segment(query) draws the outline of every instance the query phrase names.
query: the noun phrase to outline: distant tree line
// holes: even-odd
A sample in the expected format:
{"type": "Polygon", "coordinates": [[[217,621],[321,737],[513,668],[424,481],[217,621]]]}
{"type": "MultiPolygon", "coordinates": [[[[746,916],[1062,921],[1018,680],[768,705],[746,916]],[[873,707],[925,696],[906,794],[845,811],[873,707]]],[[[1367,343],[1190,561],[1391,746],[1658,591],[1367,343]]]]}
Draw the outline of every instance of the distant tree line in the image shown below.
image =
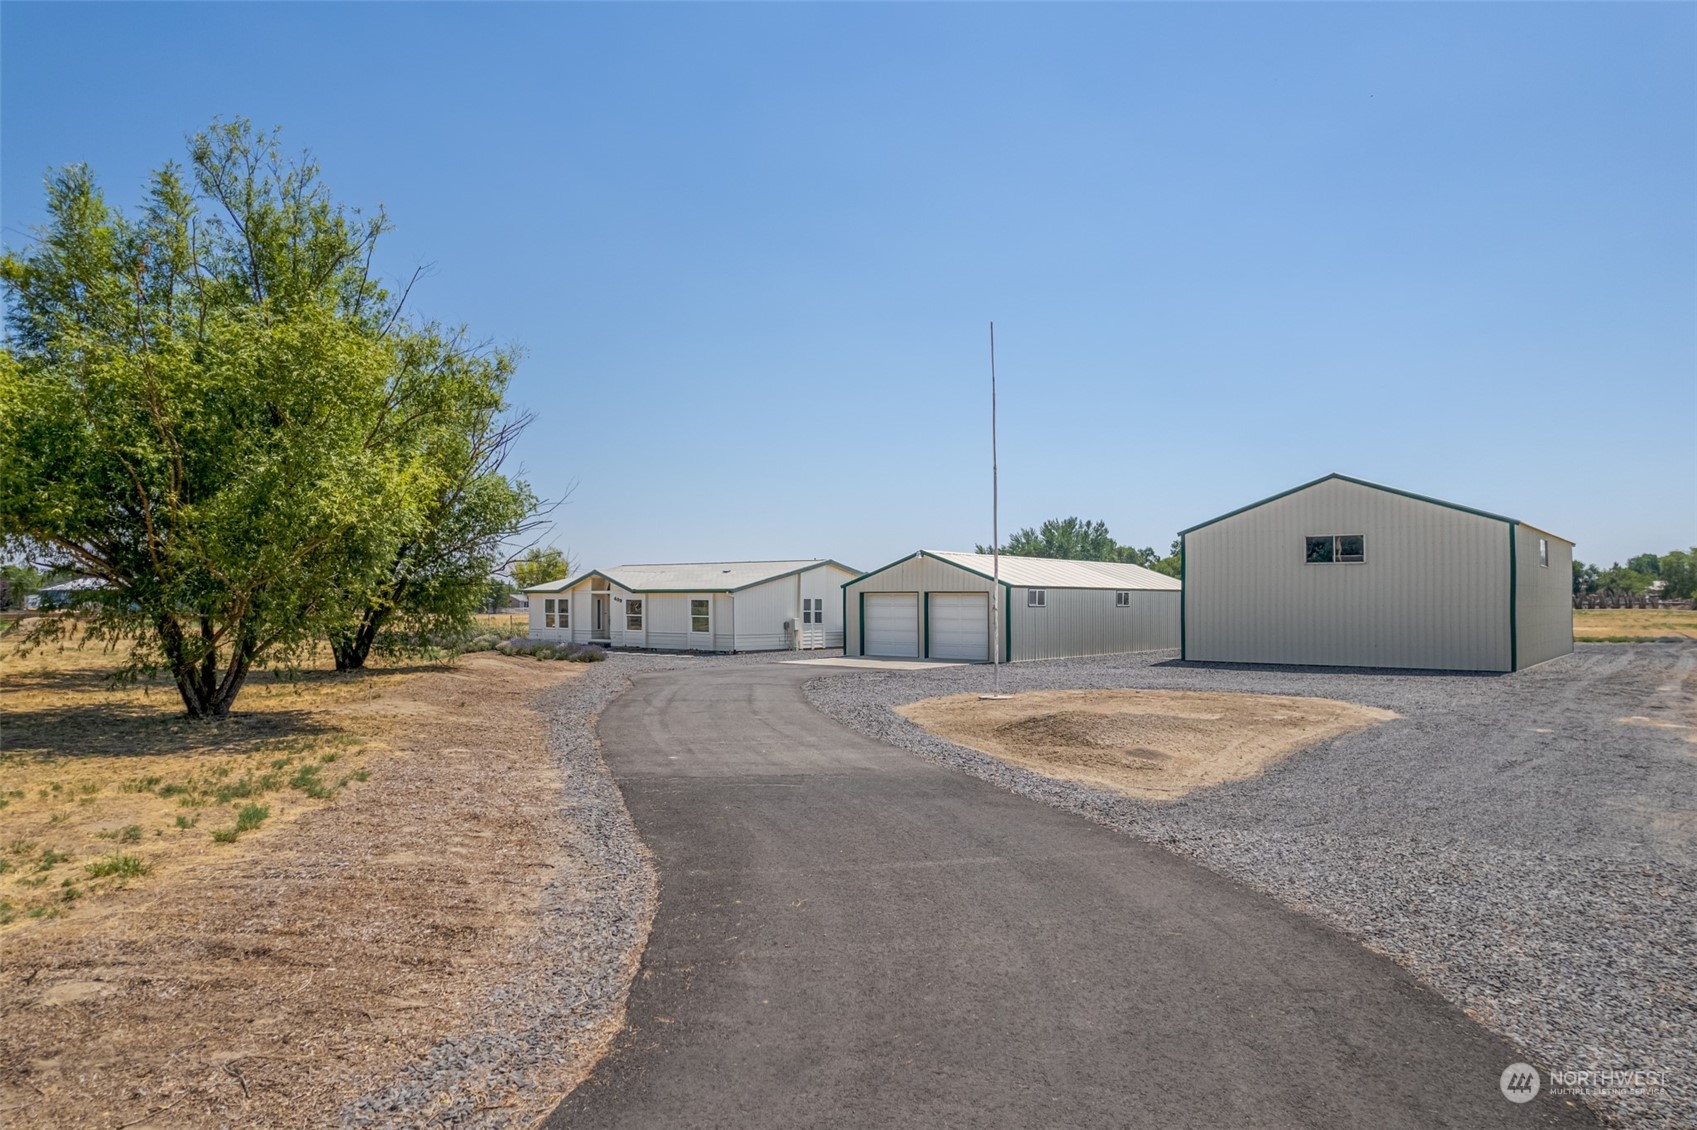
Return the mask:
{"type": "Polygon", "coordinates": [[[1631,557],[1624,566],[1617,562],[1606,569],[1577,560],[1572,563],[1574,594],[1604,593],[1637,595],[1647,593],[1658,581],[1663,582],[1658,593],[1663,599],[1690,599],[1697,596],[1697,546],[1687,550],[1677,550],[1661,555],[1646,553],[1631,557]]]}
{"type": "MultiPolygon", "coordinates": [[[[1182,540],[1175,538],[1167,555],[1161,556],[1151,547],[1140,548],[1117,543],[1112,537],[1105,522],[1070,517],[1044,521],[1039,527],[1019,529],[1006,540],[1000,552],[1014,556],[1128,563],[1142,566],[1169,576],[1179,577],[1182,569],[1182,540]]],[[[976,551],[982,554],[992,553],[990,546],[978,545],[976,551]]]]}
{"type": "MultiPolygon", "coordinates": [[[[530,417],[509,411],[505,393],[517,361],[515,352],[470,340],[463,329],[418,319],[372,273],[376,245],[390,225],[382,212],[366,216],[333,200],[310,157],[288,158],[275,138],[240,121],[214,125],[190,140],[187,168],[169,162],[152,176],[145,204],[129,214],[108,204],[88,167],[70,166],[47,177],[46,222],[27,249],[0,257],[8,304],[0,370],[0,549],[41,569],[98,578],[106,591],[83,610],[88,637],[128,643],[125,676],[168,671],[191,718],[222,717],[255,667],[295,667],[327,643],[339,669],[360,668],[375,649],[417,653],[468,625],[491,598],[491,577],[506,565],[504,548],[536,523],[541,500],[503,465],[530,417]]],[[[37,642],[69,630],[62,617],[43,617],[32,631],[37,642]]]]}

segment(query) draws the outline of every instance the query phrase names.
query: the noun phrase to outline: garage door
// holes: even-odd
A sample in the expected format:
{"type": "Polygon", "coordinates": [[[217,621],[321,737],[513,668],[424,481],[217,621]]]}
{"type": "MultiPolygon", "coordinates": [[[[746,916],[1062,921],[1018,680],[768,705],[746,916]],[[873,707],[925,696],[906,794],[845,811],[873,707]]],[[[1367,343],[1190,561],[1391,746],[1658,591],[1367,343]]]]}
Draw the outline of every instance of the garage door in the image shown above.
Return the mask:
{"type": "Polygon", "coordinates": [[[919,654],[918,594],[869,594],[864,595],[864,654],[871,656],[917,658],[919,654]]]}
{"type": "Polygon", "coordinates": [[[929,652],[930,658],[989,662],[989,641],[988,594],[933,594],[929,596],[930,604],[929,627],[929,652]]]}

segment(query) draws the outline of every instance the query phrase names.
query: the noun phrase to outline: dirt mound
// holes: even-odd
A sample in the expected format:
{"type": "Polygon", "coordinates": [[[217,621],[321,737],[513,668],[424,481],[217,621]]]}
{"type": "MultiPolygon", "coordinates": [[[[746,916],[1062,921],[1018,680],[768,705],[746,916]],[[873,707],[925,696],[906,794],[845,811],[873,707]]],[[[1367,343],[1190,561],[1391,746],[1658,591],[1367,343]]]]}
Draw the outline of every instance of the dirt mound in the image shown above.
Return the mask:
{"type": "Polygon", "coordinates": [[[1333,700],[1199,692],[1121,690],[1034,692],[1003,700],[983,700],[974,695],[939,698],[901,707],[899,712],[944,738],[1035,771],[1105,785],[1154,799],[1173,799],[1197,788],[1251,776],[1306,746],[1397,717],[1391,712],[1333,700]]]}

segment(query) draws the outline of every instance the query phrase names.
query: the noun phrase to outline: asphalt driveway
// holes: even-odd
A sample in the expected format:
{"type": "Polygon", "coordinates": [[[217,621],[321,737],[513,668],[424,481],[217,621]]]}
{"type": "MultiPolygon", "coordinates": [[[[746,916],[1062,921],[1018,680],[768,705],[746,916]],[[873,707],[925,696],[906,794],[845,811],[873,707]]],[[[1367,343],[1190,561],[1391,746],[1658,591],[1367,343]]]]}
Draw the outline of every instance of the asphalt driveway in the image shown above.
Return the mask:
{"type": "Polygon", "coordinates": [[[808,706],[799,687],[818,672],[784,664],[708,665],[641,676],[601,717],[603,750],[661,875],[661,904],[617,1046],[547,1122],[554,1127],[1016,1126],[1021,1127],[1491,1127],[1595,1124],[1588,1114],[1543,1096],[1522,1107],[1505,1101],[1497,1081],[1516,1053],[1387,961],[1263,896],[1159,849],[850,732],[808,706]]]}

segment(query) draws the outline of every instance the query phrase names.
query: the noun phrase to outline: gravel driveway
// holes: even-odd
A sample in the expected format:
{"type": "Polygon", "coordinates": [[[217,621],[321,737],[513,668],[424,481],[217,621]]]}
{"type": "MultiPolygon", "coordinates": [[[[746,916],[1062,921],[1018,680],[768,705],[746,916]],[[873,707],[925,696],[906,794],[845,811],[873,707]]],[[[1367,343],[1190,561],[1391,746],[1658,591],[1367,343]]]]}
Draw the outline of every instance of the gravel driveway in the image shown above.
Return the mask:
{"type": "Polygon", "coordinates": [[[825,675],[806,689],[815,707],[855,729],[1172,849],[1267,892],[1390,955],[1477,1019],[1521,1045],[1545,1072],[1659,1071],[1644,1088],[1610,1087],[1586,1100],[1603,1115],[1633,1126],[1697,1127],[1697,681],[1697,644],[1583,645],[1571,656],[1508,676],[1458,676],[1313,669],[1201,667],[1158,653],[1022,664],[1003,669],[1004,686],[1011,690],[1138,687],[1322,696],[1387,708],[1402,718],[1301,752],[1262,776],[1163,805],[1035,776],[930,736],[888,708],[923,698],[989,688],[990,672],[982,667],[825,675]]]}

